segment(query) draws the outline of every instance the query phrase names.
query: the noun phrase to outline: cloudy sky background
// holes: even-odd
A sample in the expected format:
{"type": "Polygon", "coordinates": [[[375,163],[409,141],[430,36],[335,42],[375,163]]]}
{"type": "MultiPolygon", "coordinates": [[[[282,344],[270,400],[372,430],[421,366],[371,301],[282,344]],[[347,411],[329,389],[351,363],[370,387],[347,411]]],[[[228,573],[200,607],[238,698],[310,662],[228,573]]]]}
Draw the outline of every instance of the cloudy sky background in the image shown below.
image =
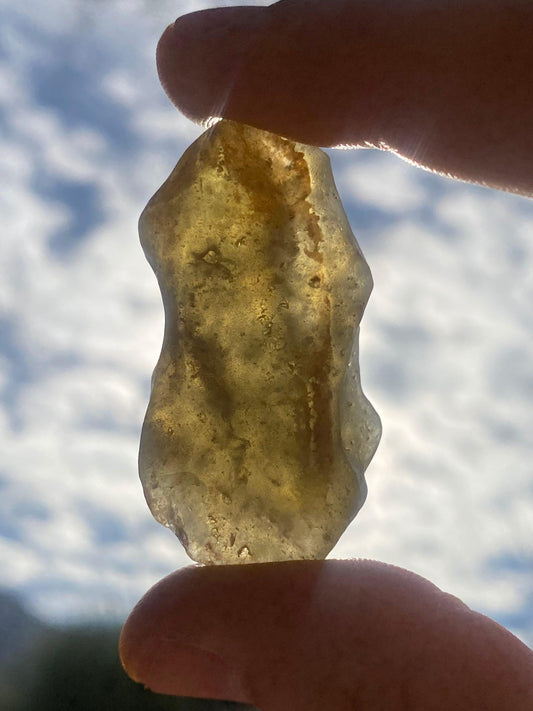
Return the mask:
{"type": "MultiPolygon", "coordinates": [[[[201,131],[170,106],[157,81],[153,56],[159,33],[178,15],[210,5],[200,0],[47,1],[46,13],[38,0],[16,3],[0,0],[0,210],[2,245],[0,256],[0,585],[17,592],[35,612],[52,621],[124,616],[142,593],[160,577],[188,561],[177,539],[151,519],[137,477],[136,462],[139,432],[149,394],[149,379],[160,349],[164,317],[156,282],[137,241],[136,221],[145,203],[167,176],[184,149],[201,131]]],[[[331,555],[339,557],[370,557],[407,567],[490,615],[533,646],[533,201],[455,182],[417,170],[391,155],[372,151],[331,151],[335,176],[354,231],[374,273],[375,289],[362,324],[362,382],[385,425],[382,443],[368,471],[369,497],[365,506],[331,555]]]]}

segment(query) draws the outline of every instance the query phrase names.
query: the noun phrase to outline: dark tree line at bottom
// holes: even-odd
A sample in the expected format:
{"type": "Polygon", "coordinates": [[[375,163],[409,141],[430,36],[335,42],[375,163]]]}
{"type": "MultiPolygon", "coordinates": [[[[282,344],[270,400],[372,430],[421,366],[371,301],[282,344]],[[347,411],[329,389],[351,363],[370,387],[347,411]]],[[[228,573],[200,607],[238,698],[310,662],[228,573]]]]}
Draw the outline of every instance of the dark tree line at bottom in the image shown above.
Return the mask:
{"type": "Polygon", "coordinates": [[[106,627],[79,627],[60,630],[47,630],[41,634],[15,663],[9,661],[0,675],[0,710],[5,711],[122,711],[239,711],[252,708],[230,702],[180,698],[154,694],[129,679],[121,667],[118,656],[119,629],[106,627]]]}

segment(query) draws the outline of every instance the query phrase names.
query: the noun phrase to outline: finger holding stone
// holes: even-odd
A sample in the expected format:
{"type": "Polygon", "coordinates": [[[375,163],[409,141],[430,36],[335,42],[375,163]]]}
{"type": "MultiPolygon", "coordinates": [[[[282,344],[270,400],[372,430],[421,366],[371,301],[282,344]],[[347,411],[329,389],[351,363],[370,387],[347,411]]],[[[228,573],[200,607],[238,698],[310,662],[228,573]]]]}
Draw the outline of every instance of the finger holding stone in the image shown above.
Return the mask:
{"type": "Polygon", "coordinates": [[[332,560],[182,569],[162,581],[149,592],[133,612],[122,631],[121,652],[124,667],[133,678],[159,693],[227,699],[255,704],[264,711],[318,711],[328,707],[340,711],[406,711],[450,711],[473,711],[512,711],[533,707],[533,652],[503,628],[413,573],[377,562],[332,560]]]}
{"type": "Polygon", "coordinates": [[[202,11],[180,17],[162,35],[157,52],[158,73],[166,92],[177,107],[193,120],[202,121],[214,116],[232,119],[305,143],[322,146],[353,145],[388,148],[412,162],[446,175],[532,196],[533,182],[530,166],[533,153],[533,93],[530,89],[533,58],[533,4],[512,0],[421,3],[417,0],[361,2],[341,0],[285,0],[266,7],[233,7],[202,11]]]}

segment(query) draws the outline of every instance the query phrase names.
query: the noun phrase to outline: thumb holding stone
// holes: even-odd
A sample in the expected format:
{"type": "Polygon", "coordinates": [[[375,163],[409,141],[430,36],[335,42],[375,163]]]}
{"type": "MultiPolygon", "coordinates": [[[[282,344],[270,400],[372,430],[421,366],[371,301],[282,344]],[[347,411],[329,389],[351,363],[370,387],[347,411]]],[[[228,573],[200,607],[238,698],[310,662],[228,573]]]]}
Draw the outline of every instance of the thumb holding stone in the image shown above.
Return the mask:
{"type": "Polygon", "coordinates": [[[128,674],[158,693],[225,699],[254,704],[263,711],[321,711],[326,708],[338,711],[406,711],[473,711],[510,711],[533,708],[533,653],[515,637],[489,619],[470,610],[457,599],[445,594],[426,580],[399,568],[371,561],[298,561],[281,563],[182,569],[163,580],[144,597],[125,624],[121,640],[121,658],[128,674]]]}

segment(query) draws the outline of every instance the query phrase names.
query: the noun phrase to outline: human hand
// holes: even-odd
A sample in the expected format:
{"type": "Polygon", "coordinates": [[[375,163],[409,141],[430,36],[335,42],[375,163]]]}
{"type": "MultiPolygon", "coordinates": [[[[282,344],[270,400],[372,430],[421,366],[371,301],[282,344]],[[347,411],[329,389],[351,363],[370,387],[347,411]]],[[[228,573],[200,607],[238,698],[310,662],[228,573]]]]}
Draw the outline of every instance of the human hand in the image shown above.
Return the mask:
{"type": "Polygon", "coordinates": [[[533,708],[533,652],[496,623],[464,606],[458,599],[443,593],[428,581],[404,570],[373,561],[326,560],[231,566],[189,567],[174,573],[155,586],[138,604],[123,629],[120,654],[128,674],[158,693],[224,699],[252,703],[263,711],[455,711],[525,711],[533,708]]]}
{"type": "MultiPolygon", "coordinates": [[[[164,34],[157,53],[161,79],[175,105],[197,121],[216,115],[238,120],[309,143],[335,145],[340,143],[384,145],[430,169],[533,196],[530,77],[533,10],[517,2],[394,3],[287,0],[269,8],[225,8],[186,16],[164,34]],[[233,26],[223,26],[223,18],[233,18],[233,26]]],[[[331,709],[335,711],[519,710],[533,708],[533,653],[505,630],[413,574],[372,561],[311,561],[236,567],[187,568],[163,580],[141,602],[124,627],[121,650],[126,669],[135,679],[162,693],[238,700],[255,704],[264,711],[331,709]]]]}
{"type": "Polygon", "coordinates": [[[183,16],[165,31],[160,41],[157,56],[160,80],[176,106],[195,121],[220,116],[256,126],[305,143],[326,146],[342,144],[387,147],[409,160],[434,171],[526,195],[533,196],[533,94],[531,82],[533,62],[533,4],[515,0],[449,0],[437,3],[420,0],[284,0],[268,7],[233,7],[202,11],[183,16]]]}

